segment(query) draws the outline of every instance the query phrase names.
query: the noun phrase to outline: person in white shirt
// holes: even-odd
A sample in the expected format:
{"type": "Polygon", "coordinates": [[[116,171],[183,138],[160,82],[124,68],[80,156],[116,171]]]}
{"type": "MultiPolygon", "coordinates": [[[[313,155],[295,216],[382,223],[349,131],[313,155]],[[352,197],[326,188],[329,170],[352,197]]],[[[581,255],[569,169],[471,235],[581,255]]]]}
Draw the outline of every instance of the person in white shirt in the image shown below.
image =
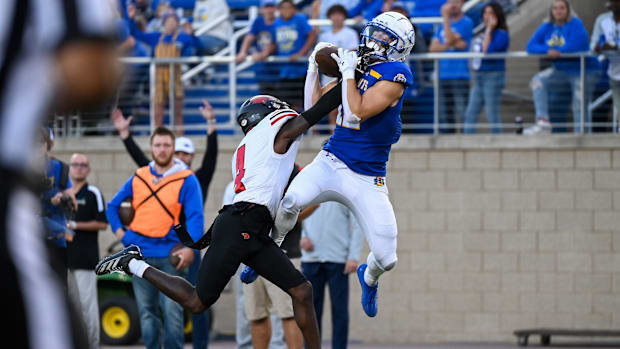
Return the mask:
{"type": "Polygon", "coordinates": [[[617,117],[620,116],[620,54],[619,50],[620,36],[620,0],[609,0],[606,5],[610,11],[602,14],[597,17],[592,34],[590,46],[594,52],[605,54],[609,60],[609,66],[607,72],[612,93],[614,112],[617,117]]]}

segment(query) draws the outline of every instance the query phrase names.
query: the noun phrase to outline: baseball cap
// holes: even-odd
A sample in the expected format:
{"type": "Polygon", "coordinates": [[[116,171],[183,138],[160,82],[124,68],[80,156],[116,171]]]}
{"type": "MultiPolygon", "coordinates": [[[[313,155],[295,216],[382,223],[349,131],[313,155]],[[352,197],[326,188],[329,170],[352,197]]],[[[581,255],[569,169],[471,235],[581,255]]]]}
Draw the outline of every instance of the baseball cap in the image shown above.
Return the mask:
{"type": "Polygon", "coordinates": [[[270,6],[277,6],[277,0],[260,0],[260,5],[261,7],[270,6]]]}
{"type": "Polygon", "coordinates": [[[175,139],[175,152],[181,151],[190,154],[194,154],[195,150],[193,143],[189,138],[185,137],[180,137],[175,139]]]}

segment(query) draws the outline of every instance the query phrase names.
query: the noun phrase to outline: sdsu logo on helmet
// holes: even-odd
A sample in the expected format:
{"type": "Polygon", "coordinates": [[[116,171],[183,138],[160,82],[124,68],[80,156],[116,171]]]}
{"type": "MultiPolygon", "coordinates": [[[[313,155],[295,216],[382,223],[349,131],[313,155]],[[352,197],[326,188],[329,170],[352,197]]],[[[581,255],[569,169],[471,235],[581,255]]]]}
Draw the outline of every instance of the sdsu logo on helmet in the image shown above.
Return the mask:
{"type": "Polygon", "coordinates": [[[362,31],[360,44],[358,51],[381,59],[387,61],[405,61],[412,49],[415,43],[415,32],[409,19],[400,13],[394,12],[386,12],[377,16],[364,27],[362,31]]]}

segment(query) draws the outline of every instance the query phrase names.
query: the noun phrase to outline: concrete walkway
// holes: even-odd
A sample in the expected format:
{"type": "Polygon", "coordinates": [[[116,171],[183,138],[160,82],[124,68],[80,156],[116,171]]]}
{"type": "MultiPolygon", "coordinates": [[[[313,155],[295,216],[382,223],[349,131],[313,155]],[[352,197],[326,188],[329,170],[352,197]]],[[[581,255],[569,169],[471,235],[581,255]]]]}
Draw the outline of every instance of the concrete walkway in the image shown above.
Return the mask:
{"type": "MultiPolygon", "coordinates": [[[[579,340],[571,341],[558,338],[558,345],[552,342],[550,346],[544,347],[539,345],[538,336],[530,339],[532,344],[527,347],[520,347],[516,344],[516,340],[512,343],[457,343],[409,344],[358,343],[350,343],[347,349],[403,349],[407,348],[416,349],[499,349],[534,348],[568,348],[572,349],[599,348],[620,348],[620,342],[608,342],[600,344],[589,344],[579,340]]],[[[235,343],[231,341],[215,341],[209,344],[209,349],[236,349],[235,343]]],[[[132,346],[101,346],[101,349],[141,349],[146,348],[142,345],[136,345],[132,346]]],[[[331,349],[330,342],[323,342],[323,349],[331,349]]],[[[192,344],[186,344],[183,349],[193,349],[192,344]]]]}

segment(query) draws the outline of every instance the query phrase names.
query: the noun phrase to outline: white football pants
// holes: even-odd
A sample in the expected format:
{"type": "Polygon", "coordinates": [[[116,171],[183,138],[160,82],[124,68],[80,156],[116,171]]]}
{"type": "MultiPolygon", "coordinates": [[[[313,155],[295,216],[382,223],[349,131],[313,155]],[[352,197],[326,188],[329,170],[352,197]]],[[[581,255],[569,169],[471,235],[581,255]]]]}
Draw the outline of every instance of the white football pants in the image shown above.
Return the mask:
{"type": "Polygon", "coordinates": [[[322,150],[308,166],[304,167],[291,183],[283,199],[280,203],[275,220],[276,229],[281,232],[287,232],[291,230],[297,220],[297,216],[300,210],[310,205],[328,201],[336,201],[348,207],[355,215],[364,233],[372,254],[382,270],[390,270],[395,266],[397,259],[396,253],[397,243],[397,226],[394,212],[388,195],[388,191],[384,177],[375,177],[358,174],[349,169],[346,164],[327,151],[322,150]]]}

